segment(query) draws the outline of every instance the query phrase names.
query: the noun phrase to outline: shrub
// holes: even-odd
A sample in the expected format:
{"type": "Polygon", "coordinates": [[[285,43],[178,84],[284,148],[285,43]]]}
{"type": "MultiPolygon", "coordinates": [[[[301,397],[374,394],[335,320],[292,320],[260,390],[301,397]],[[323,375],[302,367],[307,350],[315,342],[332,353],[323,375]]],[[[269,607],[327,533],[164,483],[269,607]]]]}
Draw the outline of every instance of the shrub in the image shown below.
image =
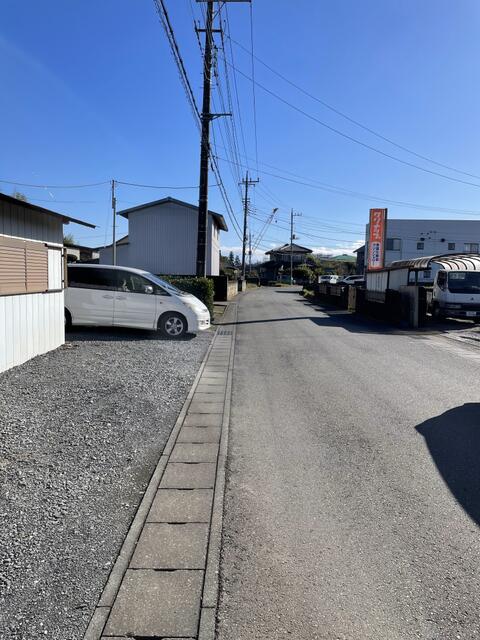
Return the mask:
{"type": "Polygon", "coordinates": [[[212,280],[202,277],[170,276],[159,276],[179,289],[195,296],[206,305],[210,313],[212,320],[214,316],[214,285],[212,280]]]}
{"type": "Polygon", "coordinates": [[[305,282],[309,282],[313,281],[315,275],[313,270],[305,264],[303,264],[298,266],[293,269],[293,275],[295,279],[301,281],[305,282]]]}

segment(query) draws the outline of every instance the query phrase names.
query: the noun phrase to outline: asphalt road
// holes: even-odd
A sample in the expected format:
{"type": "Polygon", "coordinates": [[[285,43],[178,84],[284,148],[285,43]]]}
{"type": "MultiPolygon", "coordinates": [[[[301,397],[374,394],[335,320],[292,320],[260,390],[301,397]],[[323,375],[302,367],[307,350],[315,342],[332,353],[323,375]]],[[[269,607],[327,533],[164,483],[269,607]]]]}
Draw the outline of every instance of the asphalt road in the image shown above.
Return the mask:
{"type": "Polygon", "coordinates": [[[252,290],[239,303],[222,566],[222,588],[218,626],[218,640],[237,640],[291,638],[297,640],[451,640],[480,638],[480,392],[480,348],[460,343],[448,337],[408,334],[338,312],[328,313],[303,301],[295,289],[252,290]]]}

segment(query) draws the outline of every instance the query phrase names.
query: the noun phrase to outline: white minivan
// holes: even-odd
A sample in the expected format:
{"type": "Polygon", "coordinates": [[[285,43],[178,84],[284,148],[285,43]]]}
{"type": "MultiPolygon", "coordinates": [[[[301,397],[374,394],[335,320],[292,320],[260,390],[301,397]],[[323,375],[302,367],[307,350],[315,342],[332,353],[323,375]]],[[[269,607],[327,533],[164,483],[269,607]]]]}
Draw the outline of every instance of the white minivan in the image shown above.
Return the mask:
{"type": "Polygon", "coordinates": [[[65,292],[65,318],[66,326],[77,325],[112,326],[159,330],[166,336],[172,338],[179,338],[187,332],[194,333],[210,328],[210,315],[206,306],[196,297],[180,290],[152,274],[142,270],[124,267],[93,264],[76,264],[68,266],[68,286],[65,292]]]}

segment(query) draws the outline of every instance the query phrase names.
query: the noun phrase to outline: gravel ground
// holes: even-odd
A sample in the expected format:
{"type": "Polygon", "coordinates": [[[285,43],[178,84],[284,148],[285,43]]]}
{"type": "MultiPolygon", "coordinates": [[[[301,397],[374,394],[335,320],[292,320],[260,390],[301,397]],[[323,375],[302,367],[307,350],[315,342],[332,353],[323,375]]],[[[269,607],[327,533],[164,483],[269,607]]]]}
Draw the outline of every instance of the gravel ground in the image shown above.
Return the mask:
{"type": "Polygon", "coordinates": [[[82,637],[139,502],[213,336],[212,331],[174,343],[149,332],[92,329],[68,334],[65,346],[0,375],[0,639],[30,640],[41,638],[52,640],[76,640],[82,637]]]}

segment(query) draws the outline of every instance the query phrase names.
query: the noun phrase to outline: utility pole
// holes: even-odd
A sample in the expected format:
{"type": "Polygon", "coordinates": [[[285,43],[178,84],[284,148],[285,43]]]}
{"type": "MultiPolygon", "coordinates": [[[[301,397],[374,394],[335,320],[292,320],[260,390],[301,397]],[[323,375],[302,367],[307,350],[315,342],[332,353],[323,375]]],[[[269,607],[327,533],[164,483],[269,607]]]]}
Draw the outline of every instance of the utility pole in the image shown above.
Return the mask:
{"type": "MultiPolygon", "coordinates": [[[[208,218],[208,188],[210,145],[210,121],[217,117],[233,115],[228,113],[214,114],[210,113],[211,95],[212,57],[214,43],[213,38],[213,33],[221,33],[222,29],[214,29],[214,5],[216,1],[221,6],[220,0],[195,0],[207,4],[205,29],[196,28],[197,33],[205,32],[205,49],[203,71],[203,94],[201,120],[201,142],[200,165],[198,220],[196,275],[202,277],[206,275],[206,261],[208,218]]],[[[250,0],[222,0],[223,3],[228,2],[250,2],[250,0]]]]}
{"type": "Polygon", "coordinates": [[[115,185],[115,181],[113,178],[111,181],[111,197],[112,217],[113,215],[112,222],[112,264],[116,266],[116,206],[115,185]]]}
{"type": "Polygon", "coordinates": [[[301,213],[294,213],[293,207],[291,210],[291,222],[290,245],[291,245],[290,252],[290,284],[293,285],[293,240],[295,239],[294,228],[294,217],[301,216],[301,213]]]}
{"type": "Polygon", "coordinates": [[[249,233],[249,253],[248,251],[249,259],[249,273],[251,276],[252,262],[252,238],[250,230],[249,233]]]}
{"type": "Polygon", "coordinates": [[[249,179],[248,169],[247,171],[245,180],[242,180],[241,184],[245,186],[244,209],[243,241],[242,242],[242,263],[241,268],[242,278],[245,278],[246,264],[246,254],[247,236],[248,204],[249,204],[248,197],[248,190],[249,186],[254,185],[259,182],[259,179],[253,180],[249,179]]]}
{"type": "Polygon", "coordinates": [[[205,52],[203,74],[203,96],[201,122],[201,140],[200,173],[198,219],[197,254],[196,275],[203,278],[206,274],[206,246],[208,223],[208,189],[209,155],[210,122],[211,118],[210,110],[211,88],[212,47],[213,41],[213,22],[214,0],[208,0],[205,31],[205,52]]]}

